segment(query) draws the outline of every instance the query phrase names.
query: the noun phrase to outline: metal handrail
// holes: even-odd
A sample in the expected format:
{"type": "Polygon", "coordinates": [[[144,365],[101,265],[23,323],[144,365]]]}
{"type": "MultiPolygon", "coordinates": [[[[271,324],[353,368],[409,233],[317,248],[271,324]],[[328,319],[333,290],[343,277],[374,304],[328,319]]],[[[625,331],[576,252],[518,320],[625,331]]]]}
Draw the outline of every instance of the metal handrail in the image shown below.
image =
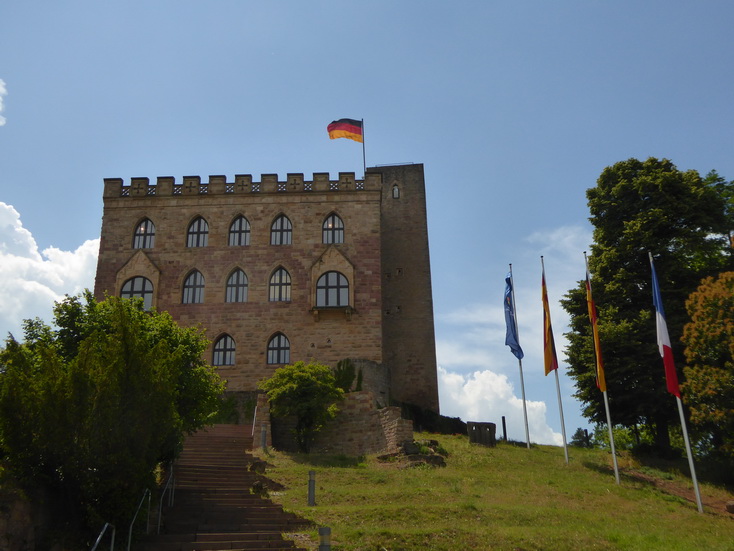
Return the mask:
{"type": "Polygon", "coordinates": [[[257,417],[257,404],[256,404],[254,409],[252,427],[252,431],[251,436],[255,437],[254,436],[255,429],[257,417]]]}
{"type": "Polygon", "coordinates": [[[172,461],[170,467],[170,471],[169,476],[160,498],[158,517],[157,533],[160,534],[160,530],[162,515],[162,509],[165,495],[168,490],[170,485],[169,503],[169,507],[173,505],[173,496],[174,486],[173,482],[174,466],[172,461]]]}
{"type": "Polygon", "coordinates": [[[127,551],[131,551],[130,550],[132,539],[132,535],[133,527],[146,496],[148,497],[148,517],[146,523],[146,534],[148,533],[149,529],[150,504],[151,498],[151,493],[149,489],[146,489],[143,494],[129,527],[128,540],[127,551]]]}
{"type": "Polygon", "coordinates": [[[115,533],[115,526],[107,522],[106,522],[101,531],[95,543],[91,549],[91,551],[96,551],[97,548],[104,534],[108,527],[112,528],[110,551],[114,551],[115,533]]]}

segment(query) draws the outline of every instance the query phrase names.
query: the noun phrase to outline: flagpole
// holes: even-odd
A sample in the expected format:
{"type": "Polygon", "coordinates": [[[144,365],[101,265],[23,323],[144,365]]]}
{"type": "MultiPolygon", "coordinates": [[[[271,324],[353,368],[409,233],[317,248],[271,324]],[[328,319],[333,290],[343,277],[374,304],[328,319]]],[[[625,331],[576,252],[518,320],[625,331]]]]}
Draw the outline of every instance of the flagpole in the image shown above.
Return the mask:
{"type": "MultiPolygon", "coordinates": [[[[557,358],[555,358],[555,347],[553,344],[553,354],[555,361],[555,368],[551,369],[555,372],[555,377],[560,418],[565,459],[566,464],[569,465],[569,459],[563,410],[558,372],[559,367],[558,365],[557,358]]],[[[541,259],[543,288],[544,310],[547,310],[548,322],[550,325],[550,315],[549,304],[547,304],[547,288],[545,282],[544,258],[541,254],[541,259]]]]}
{"type": "Polygon", "coordinates": [[[699,513],[703,513],[703,509],[701,497],[693,460],[692,452],[687,428],[681,398],[676,395],[676,399],[678,407],[683,435],[687,453],[689,466],[691,472],[691,476],[694,488],[694,492],[696,497],[697,507],[699,513]]]}
{"type": "MultiPolygon", "coordinates": [[[[620,485],[620,477],[616,452],[615,445],[608,398],[606,387],[602,392],[603,396],[608,427],[610,444],[616,483],[620,485]]],[[[596,350],[596,341],[594,333],[597,329],[592,326],[592,337],[594,341],[595,352],[599,353],[596,357],[597,363],[601,352],[596,350]]],[[[584,256],[587,274],[589,274],[589,269],[586,251],[584,251],[584,256]]],[[[591,293],[591,279],[589,275],[588,279],[589,293],[591,293]]]]}
{"type": "MultiPolygon", "coordinates": [[[[693,485],[697,503],[698,512],[703,514],[703,509],[700,492],[694,465],[692,452],[681,399],[673,358],[669,357],[670,363],[666,368],[666,382],[668,387],[668,391],[674,394],[676,398],[688,460],[693,485]],[[672,372],[668,373],[668,366],[672,372]]],[[[669,336],[665,320],[659,286],[657,280],[652,253],[648,251],[653,280],[653,300],[656,311],[656,323],[658,335],[658,345],[665,365],[666,359],[664,352],[665,348],[669,354],[671,353],[669,336]]]]}
{"type": "MultiPolygon", "coordinates": [[[[518,358],[522,398],[526,441],[526,447],[530,450],[529,430],[524,382],[522,363],[522,359],[518,358]]],[[[517,304],[515,300],[514,281],[512,270],[512,265],[510,262],[509,267],[511,287],[512,297],[512,301],[514,308],[513,322],[515,327],[515,332],[519,342],[519,332],[517,318],[517,304]]]]}
{"type": "Polygon", "coordinates": [[[559,380],[558,369],[554,369],[557,390],[559,410],[560,414],[561,428],[562,432],[564,449],[565,461],[568,466],[569,462],[569,459],[564,419],[559,380]]]}
{"type": "Polygon", "coordinates": [[[363,159],[363,163],[364,177],[366,180],[366,163],[365,142],[364,121],[364,119],[361,119],[362,125],[362,139],[363,159]]]}

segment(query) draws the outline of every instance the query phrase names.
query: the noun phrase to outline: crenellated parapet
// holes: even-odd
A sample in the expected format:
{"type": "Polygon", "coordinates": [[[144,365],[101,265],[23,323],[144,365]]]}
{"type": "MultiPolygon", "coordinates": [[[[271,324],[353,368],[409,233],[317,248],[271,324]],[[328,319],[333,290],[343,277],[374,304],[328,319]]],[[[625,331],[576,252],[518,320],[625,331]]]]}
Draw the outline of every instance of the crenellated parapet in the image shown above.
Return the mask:
{"type": "Polygon", "coordinates": [[[277,174],[262,174],[259,181],[253,179],[251,174],[236,174],[233,181],[228,182],[225,175],[210,175],[207,183],[202,181],[201,176],[184,176],[179,183],[171,176],[158,177],[153,185],[148,177],[133,177],[127,186],[122,178],[104,178],[104,198],[166,196],[190,196],[232,194],[267,194],[290,193],[337,192],[381,191],[382,175],[378,173],[367,173],[364,179],[357,179],[354,172],[340,172],[337,180],[332,180],[329,173],[314,173],[311,180],[306,180],[303,173],[288,173],[285,180],[280,180],[277,174]]]}

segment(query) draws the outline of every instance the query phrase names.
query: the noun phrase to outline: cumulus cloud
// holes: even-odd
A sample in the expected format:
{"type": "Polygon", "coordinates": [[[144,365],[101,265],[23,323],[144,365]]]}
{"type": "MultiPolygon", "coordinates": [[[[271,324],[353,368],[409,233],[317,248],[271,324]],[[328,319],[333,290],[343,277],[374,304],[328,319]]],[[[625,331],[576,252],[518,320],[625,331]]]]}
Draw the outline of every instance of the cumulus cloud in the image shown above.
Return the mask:
{"type": "MultiPolygon", "coordinates": [[[[506,330],[502,300],[504,288],[503,276],[497,279],[493,302],[478,302],[468,306],[459,306],[455,310],[436,314],[436,323],[441,328],[437,342],[437,358],[439,366],[439,393],[441,413],[471,421],[495,422],[499,428],[502,416],[506,417],[509,438],[521,441],[525,439],[520,383],[517,361],[504,343],[506,330]]],[[[543,346],[542,313],[540,297],[540,256],[544,255],[554,333],[563,373],[563,351],[566,345],[564,333],[568,331],[568,317],[558,301],[584,277],[583,252],[591,241],[591,229],[578,226],[565,226],[527,235],[521,242],[513,268],[520,341],[525,353],[523,366],[530,439],[535,443],[562,445],[562,435],[549,425],[547,419],[547,402],[551,400],[552,416],[557,416],[554,383],[544,375],[542,353],[543,346]]],[[[573,390],[571,380],[561,375],[563,400],[572,412],[580,409],[571,397],[573,390]]]]}
{"type": "MultiPolygon", "coordinates": [[[[4,109],[3,100],[4,96],[7,95],[7,89],[4,81],[0,78],[0,113],[2,113],[4,109]]],[[[5,117],[0,114],[0,126],[5,125],[6,121],[5,117]]]]}
{"type": "MultiPolygon", "coordinates": [[[[499,432],[501,419],[505,415],[509,438],[521,441],[525,441],[525,432],[522,399],[515,394],[515,390],[508,377],[489,370],[477,371],[467,375],[451,372],[440,366],[438,370],[439,382],[439,397],[443,414],[452,417],[459,417],[468,421],[490,421],[497,423],[499,432]]],[[[562,445],[562,434],[553,431],[546,421],[546,404],[541,401],[526,400],[529,431],[532,442],[544,444],[562,445]]]]}
{"type": "Polygon", "coordinates": [[[0,300],[3,306],[0,310],[0,339],[4,339],[10,332],[17,338],[22,338],[21,327],[23,319],[39,317],[47,322],[51,321],[53,302],[63,299],[66,294],[73,295],[93,286],[99,244],[99,240],[88,240],[73,251],[65,251],[52,247],[40,251],[31,233],[23,227],[19,213],[10,205],[0,202],[0,300]]]}

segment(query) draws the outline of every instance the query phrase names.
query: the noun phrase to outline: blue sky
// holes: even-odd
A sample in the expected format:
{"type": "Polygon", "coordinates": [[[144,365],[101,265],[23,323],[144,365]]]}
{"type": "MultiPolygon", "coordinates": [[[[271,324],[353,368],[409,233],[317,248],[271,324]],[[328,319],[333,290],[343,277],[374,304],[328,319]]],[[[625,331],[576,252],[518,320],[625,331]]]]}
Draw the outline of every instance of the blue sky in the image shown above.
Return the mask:
{"type": "MultiPolygon", "coordinates": [[[[567,318],[556,301],[584,275],[583,252],[592,241],[585,195],[605,166],[630,158],[666,157],[683,170],[715,171],[734,180],[733,48],[731,38],[734,4],[727,1],[504,1],[447,2],[429,1],[196,2],[187,0],[123,3],[72,1],[5,2],[0,8],[0,314],[0,334],[17,333],[20,319],[37,316],[49,319],[52,300],[93,285],[104,177],[170,176],[252,173],[362,172],[362,147],[348,140],[328,140],[325,125],[337,118],[365,119],[367,165],[418,162],[425,164],[442,412],[468,420],[498,422],[506,414],[511,438],[523,439],[518,366],[504,342],[503,289],[509,262],[513,265],[532,441],[559,442],[560,426],[553,378],[543,377],[539,256],[544,255],[555,332],[561,349],[567,318]]],[[[568,435],[584,423],[562,360],[561,382],[568,435]]]]}

